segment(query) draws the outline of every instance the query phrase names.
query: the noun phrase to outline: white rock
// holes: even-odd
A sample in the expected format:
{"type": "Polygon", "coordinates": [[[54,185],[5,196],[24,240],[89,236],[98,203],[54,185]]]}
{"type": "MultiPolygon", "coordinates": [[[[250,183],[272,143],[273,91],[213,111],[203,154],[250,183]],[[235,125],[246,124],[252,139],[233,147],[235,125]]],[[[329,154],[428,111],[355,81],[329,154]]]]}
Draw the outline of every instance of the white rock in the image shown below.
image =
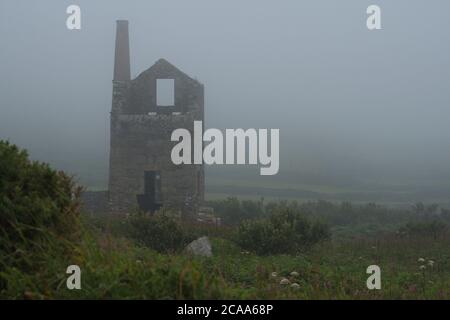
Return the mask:
{"type": "Polygon", "coordinates": [[[186,248],[186,252],[196,256],[200,256],[211,257],[212,255],[212,249],[211,244],[208,238],[209,237],[204,236],[190,243],[186,248]]]}

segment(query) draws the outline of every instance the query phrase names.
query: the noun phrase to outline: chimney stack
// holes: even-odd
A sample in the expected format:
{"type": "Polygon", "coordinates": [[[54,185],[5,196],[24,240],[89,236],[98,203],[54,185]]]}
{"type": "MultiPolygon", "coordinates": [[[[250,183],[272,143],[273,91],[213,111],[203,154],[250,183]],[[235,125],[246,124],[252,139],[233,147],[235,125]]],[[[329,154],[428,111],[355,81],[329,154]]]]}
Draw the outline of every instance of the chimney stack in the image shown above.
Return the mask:
{"type": "Polygon", "coordinates": [[[131,79],[130,70],[130,62],[129,43],[128,20],[118,20],[117,23],[116,35],[115,52],[114,80],[115,81],[128,81],[131,79]]]}

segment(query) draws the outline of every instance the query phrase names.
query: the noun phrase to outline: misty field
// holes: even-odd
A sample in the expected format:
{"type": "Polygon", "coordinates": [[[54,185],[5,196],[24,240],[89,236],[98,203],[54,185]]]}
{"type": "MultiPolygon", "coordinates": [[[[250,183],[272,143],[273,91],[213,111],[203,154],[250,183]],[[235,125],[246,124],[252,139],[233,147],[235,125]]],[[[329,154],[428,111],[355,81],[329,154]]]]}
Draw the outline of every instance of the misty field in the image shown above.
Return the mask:
{"type": "Polygon", "coordinates": [[[65,172],[53,170],[49,165],[29,160],[26,152],[6,142],[0,142],[0,270],[0,298],[5,299],[301,299],[450,299],[450,210],[431,204],[417,203],[406,209],[394,209],[371,203],[355,205],[349,202],[335,203],[324,201],[297,202],[293,201],[241,200],[231,197],[206,203],[221,220],[221,224],[182,218],[172,210],[165,208],[154,214],[139,212],[117,215],[84,212],[80,200],[81,190],[65,172]],[[212,257],[188,255],[185,248],[190,242],[206,235],[212,243],[212,257]],[[381,290],[369,290],[366,285],[367,269],[371,264],[381,267],[381,290]],[[66,268],[75,264],[81,268],[81,290],[68,290],[66,268]]]}

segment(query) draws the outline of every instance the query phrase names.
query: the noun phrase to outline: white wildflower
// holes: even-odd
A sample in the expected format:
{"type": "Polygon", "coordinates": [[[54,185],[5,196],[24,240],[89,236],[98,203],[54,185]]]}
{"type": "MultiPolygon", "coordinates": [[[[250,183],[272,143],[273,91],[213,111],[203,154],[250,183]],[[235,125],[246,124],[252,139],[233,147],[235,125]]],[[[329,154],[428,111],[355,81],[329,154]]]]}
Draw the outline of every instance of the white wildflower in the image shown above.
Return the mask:
{"type": "Polygon", "coordinates": [[[434,262],[433,260],[429,260],[428,263],[428,264],[431,268],[432,266],[433,268],[434,262]]]}
{"type": "Polygon", "coordinates": [[[271,275],[271,277],[276,278],[278,276],[276,272],[272,272],[271,275]]]}
{"type": "Polygon", "coordinates": [[[291,282],[286,278],[283,278],[280,282],[280,285],[287,285],[291,282]]]}
{"type": "Polygon", "coordinates": [[[301,286],[297,283],[292,283],[291,286],[291,288],[295,289],[299,289],[300,287],[301,286]]]}
{"type": "Polygon", "coordinates": [[[425,262],[425,259],[424,258],[420,258],[419,257],[418,262],[425,262]]]}
{"type": "Polygon", "coordinates": [[[293,277],[298,277],[299,275],[299,273],[295,271],[294,271],[289,274],[293,277]]]}
{"type": "Polygon", "coordinates": [[[425,265],[421,265],[419,268],[422,270],[425,270],[426,268],[426,266],[425,265]]]}

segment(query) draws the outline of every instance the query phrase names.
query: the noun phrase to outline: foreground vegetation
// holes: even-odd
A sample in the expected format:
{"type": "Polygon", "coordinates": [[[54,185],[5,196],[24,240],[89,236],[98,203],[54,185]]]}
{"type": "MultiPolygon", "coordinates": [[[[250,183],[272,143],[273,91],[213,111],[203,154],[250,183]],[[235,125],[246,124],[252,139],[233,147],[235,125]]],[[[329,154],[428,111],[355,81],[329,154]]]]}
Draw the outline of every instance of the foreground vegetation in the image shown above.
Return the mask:
{"type": "Polygon", "coordinates": [[[0,143],[0,299],[120,299],[421,299],[450,299],[450,236],[448,228],[449,212],[432,205],[416,204],[411,209],[393,210],[372,204],[356,206],[349,203],[335,204],[322,201],[304,203],[288,202],[241,201],[231,198],[210,203],[224,222],[221,226],[182,222],[170,212],[162,212],[154,216],[137,213],[130,216],[87,216],[79,213],[79,190],[73,183],[71,178],[42,164],[30,162],[25,153],[6,143],[0,143]],[[194,257],[185,253],[183,249],[192,240],[207,234],[212,241],[213,257],[194,257]],[[74,264],[80,266],[82,273],[82,290],[68,290],[66,286],[66,267],[74,264]],[[367,266],[375,264],[381,267],[382,290],[367,290],[367,266]]]}
{"type": "Polygon", "coordinates": [[[46,266],[34,274],[10,267],[2,273],[3,281],[7,281],[1,292],[1,298],[29,298],[38,299],[71,298],[108,299],[112,298],[141,299],[350,299],[450,299],[450,256],[447,249],[450,245],[448,237],[437,242],[430,239],[389,238],[365,240],[343,243],[324,243],[307,252],[294,255],[276,255],[260,256],[244,251],[229,240],[213,238],[213,258],[194,258],[181,253],[163,254],[147,248],[137,246],[129,241],[104,234],[97,239],[86,237],[72,257],[55,257],[50,254],[46,257],[46,266]],[[65,285],[66,278],[65,269],[69,264],[78,264],[82,269],[82,290],[68,290],[65,285]],[[374,263],[382,268],[382,290],[369,291],[366,287],[366,268],[374,263]],[[282,279],[287,278],[289,283],[283,284],[282,279]]]}

